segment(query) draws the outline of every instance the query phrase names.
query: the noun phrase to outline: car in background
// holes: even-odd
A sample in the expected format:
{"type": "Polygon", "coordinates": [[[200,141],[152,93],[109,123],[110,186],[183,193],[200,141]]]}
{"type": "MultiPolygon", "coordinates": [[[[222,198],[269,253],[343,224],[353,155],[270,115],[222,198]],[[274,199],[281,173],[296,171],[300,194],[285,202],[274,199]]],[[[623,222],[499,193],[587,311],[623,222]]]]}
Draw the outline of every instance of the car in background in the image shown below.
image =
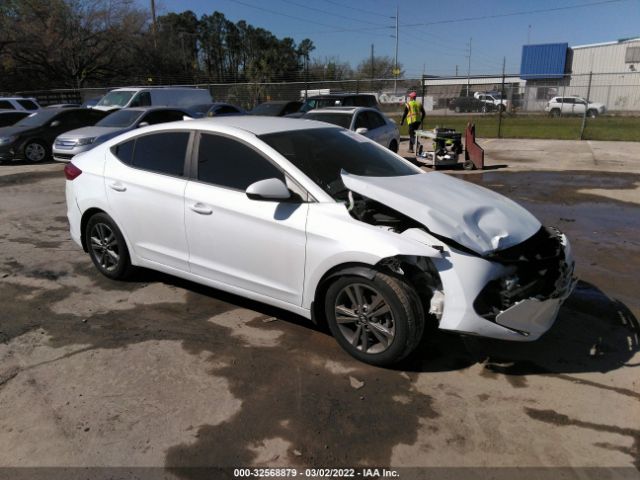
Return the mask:
{"type": "Polygon", "coordinates": [[[55,138],[64,132],[85,126],[94,125],[108,113],[96,110],[80,108],[81,109],[42,109],[21,120],[12,126],[0,128],[0,161],[7,161],[24,159],[29,162],[41,162],[49,159],[51,155],[51,146],[55,138]]]}
{"type": "Polygon", "coordinates": [[[92,108],[97,105],[100,100],[103,97],[95,97],[97,98],[87,99],[87,100],[83,102],[81,106],[85,108],[92,108]]]}
{"type": "Polygon", "coordinates": [[[301,101],[268,101],[260,104],[248,112],[250,115],[273,116],[283,116],[295,113],[299,111],[303,104],[301,101]]]}
{"type": "Polygon", "coordinates": [[[141,107],[124,109],[112,112],[92,126],[87,126],[79,129],[68,131],[56,138],[53,144],[53,159],[57,161],[68,162],[76,155],[91,149],[97,145],[122,133],[145,126],[174,121],[178,121],[189,115],[186,110],[180,109],[160,107],[141,107]]]}
{"type": "Polygon", "coordinates": [[[110,110],[124,108],[129,108],[151,106],[158,106],[187,108],[193,105],[212,103],[212,97],[207,89],[189,88],[161,87],[152,88],[126,87],[112,90],[103,97],[100,100],[93,108],[99,110],[110,110]]]}
{"type": "Polygon", "coordinates": [[[44,108],[81,108],[82,106],[81,104],[73,103],[64,103],[60,104],[54,104],[45,106],[44,108]]]}
{"type": "Polygon", "coordinates": [[[235,115],[239,115],[246,114],[246,111],[241,108],[231,104],[220,102],[216,102],[212,103],[209,103],[191,106],[186,110],[192,118],[212,117],[216,116],[235,115]]]}
{"type": "Polygon", "coordinates": [[[589,102],[582,97],[574,96],[558,96],[550,99],[544,109],[550,115],[556,117],[562,115],[584,115],[586,111],[587,116],[594,118],[606,112],[606,107],[603,103],[589,102]]]}
{"type": "Polygon", "coordinates": [[[377,110],[372,108],[356,107],[331,107],[329,108],[316,109],[306,113],[302,118],[324,122],[336,125],[347,129],[364,136],[389,149],[397,153],[400,140],[400,136],[398,127],[395,122],[377,110]]]}
{"type": "Polygon", "coordinates": [[[289,117],[300,118],[306,113],[314,109],[339,106],[349,106],[353,107],[357,106],[374,108],[378,109],[378,103],[375,95],[371,94],[365,94],[338,93],[334,94],[327,94],[312,96],[306,99],[298,112],[288,115],[289,117]]]}
{"type": "Polygon", "coordinates": [[[503,99],[501,93],[497,92],[491,92],[487,93],[479,92],[475,92],[473,97],[483,102],[492,105],[496,110],[505,112],[508,109],[509,103],[507,99],[503,99]]]}
{"type": "Polygon", "coordinates": [[[448,106],[449,110],[453,110],[457,113],[468,112],[478,112],[485,113],[495,111],[497,107],[493,104],[484,102],[472,96],[460,96],[462,97],[455,98],[450,101],[448,106]]]}
{"type": "MultiPolygon", "coordinates": [[[[551,328],[562,304],[575,287],[574,266],[569,240],[555,228],[545,228],[531,213],[507,198],[481,186],[437,172],[427,172],[361,135],[323,122],[247,115],[204,119],[152,126],[123,134],[74,159],[65,166],[67,215],[72,240],[85,251],[99,272],[111,280],[125,279],[136,266],[149,268],[281,308],[322,324],[326,324],[341,347],[355,358],[376,365],[392,365],[416,350],[431,324],[440,330],[520,342],[535,341],[551,328]]],[[[428,344],[420,354],[430,356],[428,344]]],[[[281,351],[283,363],[288,352],[281,351]]]]}
{"type": "Polygon", "coordinates": [[[10,110],[0,110],[0,127],[3,127],[13,125],[27,116],[31,115],[31,113],[26,111],[10,110]]]}
{"type": "Polygon", "coordinates": [[[22,111],[35,112],[41,108],[36,99],[32,97],[27,98],[19,97],[0,97],[0,109],[18,110],[22,111]]]}

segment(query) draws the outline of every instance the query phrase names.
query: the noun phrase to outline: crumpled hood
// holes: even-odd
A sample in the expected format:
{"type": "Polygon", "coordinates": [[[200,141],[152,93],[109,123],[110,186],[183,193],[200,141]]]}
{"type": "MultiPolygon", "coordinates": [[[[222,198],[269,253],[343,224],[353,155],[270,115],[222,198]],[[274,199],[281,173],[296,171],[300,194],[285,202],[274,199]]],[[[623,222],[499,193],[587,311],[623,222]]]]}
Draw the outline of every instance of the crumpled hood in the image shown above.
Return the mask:
{"type": "Polygon", "coordinates": [[[398,211],[422,224],[435,234],[446,237],[482,255],[519,244],[533,235],[541,228],[540,222],[524,208],[507,198],[488,189],[437,172],[395,177],[372,177],[352,175],[343,171],[341,175],[344,184],[349,189],[398,211]]]}

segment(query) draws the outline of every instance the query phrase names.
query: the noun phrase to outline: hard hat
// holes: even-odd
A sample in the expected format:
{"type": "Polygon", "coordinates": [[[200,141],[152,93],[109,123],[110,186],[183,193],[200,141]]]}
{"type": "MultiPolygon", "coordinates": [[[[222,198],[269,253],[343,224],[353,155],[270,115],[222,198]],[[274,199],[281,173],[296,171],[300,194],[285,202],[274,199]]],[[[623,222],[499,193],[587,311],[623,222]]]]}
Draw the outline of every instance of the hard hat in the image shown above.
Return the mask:
{"type": "Polygon", "coordinates": [[[415,98],[417,97],[417,93],[414,91],[412,92],[411,92],[407,95],[411,98],[415,98]]]}

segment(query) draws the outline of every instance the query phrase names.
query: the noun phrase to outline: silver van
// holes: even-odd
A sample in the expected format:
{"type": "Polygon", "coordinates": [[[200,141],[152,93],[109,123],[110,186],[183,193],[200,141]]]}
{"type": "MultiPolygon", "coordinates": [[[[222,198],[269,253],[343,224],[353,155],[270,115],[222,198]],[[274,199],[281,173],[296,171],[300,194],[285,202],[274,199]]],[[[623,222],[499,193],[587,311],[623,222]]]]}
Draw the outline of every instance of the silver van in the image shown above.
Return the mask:
{"type": "Polygon", "coordinates": [[[198,104],[212,103],[212,98],[208,90],[204,89],[192,88],[156,87],[151,88],[145,87],[125,87],[112,90],[103,97],[93,108],[100,110],[108,110],[125,108],[158,106],[179,107],[183,108],[198,104]]]}

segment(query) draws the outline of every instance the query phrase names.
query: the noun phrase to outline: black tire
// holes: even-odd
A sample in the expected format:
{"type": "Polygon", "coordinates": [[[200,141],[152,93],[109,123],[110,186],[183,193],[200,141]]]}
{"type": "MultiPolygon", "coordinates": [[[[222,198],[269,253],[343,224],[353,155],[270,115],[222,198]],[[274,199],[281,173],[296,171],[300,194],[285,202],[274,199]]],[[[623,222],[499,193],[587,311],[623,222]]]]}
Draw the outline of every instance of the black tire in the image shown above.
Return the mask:
{"type": "Polygon", "coordinates": [[[550,112],[550,116],[553,117],[559,117],[560,115],[560,110],[558,109],[552,109],[550,112]]]}
{"type": "Polygon", "coordinates": [[[481,108],[481,112],[483,113],[487,113],[488,111],[488,109],[486,105],[483,105],[481,108]]]}
{"type": "Polygon", "coordinates": [[[378,272],[372,281],[363,277],[349,276],[339,277],[328,289],[325,298],[325,309],[328,326],[332,334],[340,346],[355,358],[369,364],[384,366],[396,363],[411,353],[419,343],[424,332],[425,314],[419,298],[413,287],[402,279],[378,272]],[[349,300],[357,298],[356,290],[360,288],[361,305],[356,305],[349,300]],[[379,295],[382,299],[382,306],[376,304],[378,297],[373,294],[379,295]],[[342,314],[338,323],[337,308],[342,314]],[[375,312],[382,312],[377,315],[371,315],[375,312]],[[367,307],[372,309],[367,313],[367,307]]]}
{"type": "Polygon", "coordinates": [[[595,118],[599,115],[598,114],[597,110],[591,109],[587,111],[587,116],[591,118],[595,118]]]}
{"type": "Polygon", "coordinates": [[[461,111],[461,107],[457,106],[455,106],[454,111],[457,113],[461,113],[462,109],[461,111]]]}
{"type": "Polygon", "coordinates": [[[25,145],[23,152],[25,160],[32,163],[38,163],[46,160],[50,157],[50,153],[49,149],[46,144],[42,141],[38,140],[29,140],[25,145]]]}
{"type": "Polygon", "coordinates": [[[504,112],[506,109],[504,105],[502,104],[501,104],[497,106],[497,110],[500,112],[504,112]]]}
{"type": "Polygon", "coordinates": [[[392,140],[389,146],[389,150],[390,150],[395,153],[399,152],[398,151],[398,144],[396,140],[392,140]]]}
{"type": "Polygon", "coordinates": [[[463,164],[463,169],[466,170],[474,170],[475,168],[475,166],[473,162],[469,160],[466,160],[463,164]]]}
{"type": "Polygon", "coordinates": [[[123,235],[113,220],[106,213],[97,213],[91,217],[87,223],[84,233],[85,240],[88,252],[94,264],[99,271],[108,278],[116,280],[124,279],[132,273],[134,267],[131,265],[130,256],[123,235]]]}

